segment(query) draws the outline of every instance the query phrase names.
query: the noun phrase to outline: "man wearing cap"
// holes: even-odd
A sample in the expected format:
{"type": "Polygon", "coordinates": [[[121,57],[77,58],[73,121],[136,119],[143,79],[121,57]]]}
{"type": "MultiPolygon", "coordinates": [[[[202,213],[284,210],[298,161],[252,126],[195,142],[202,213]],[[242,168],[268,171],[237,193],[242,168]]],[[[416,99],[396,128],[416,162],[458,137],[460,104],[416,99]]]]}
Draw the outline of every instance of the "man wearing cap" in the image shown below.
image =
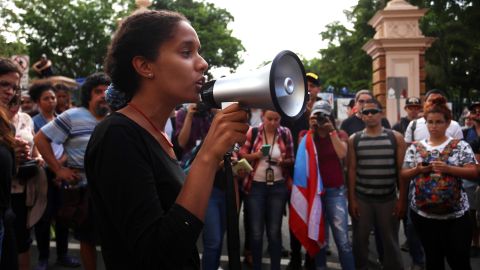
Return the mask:
{"type": "MultiPolygon", "coordinates": [[[[361,90],[356,93],[355,98],[355,105],[354,110],[355,108],[356,113],[342,122],[340,129],[345,131],[349,136],[356,132],[365,129],[365,123],[363,122],[361,113],[363,106],[366,101],[370,100],[374,97],[369,90],[361,90]]],[[[386,128],[391,128],[390,124],[386,118],[382,117],[381,121],[381,125],[386,128]]]]}
{"type": "MultiPolygon", "coordinates": [[[[421,116],[421,118],[411,121],[408,126],[405,132],[405,142],[408,144],[414,141],[418,141],[429,137],[429,133],[427,127],[425,118],[421,116]]],[[[450,124],[446,131],[446,135],[455,139],[463,139],[463,135],[462,130],[457,121],[451,120],[450,124]]],[[[436,89],[432,89],[426,93],[425,98],[425,102],[424,107],[428,107],[434,99],[441,96],[447,99],[446,95],[443,91],[436,89]]]]}
{"type": "MultiPolygon", "coordinates": [[[[309,130],[309,124],[308,120],[309,118],[310,112],[314,104],[318,97],[318,95],[321,91],[320,81],[318,75],[312,72],[309,72],[305,75],[307,80],[307,89],[309,93],[309,100],[307,103],[307,109],[305,113],[297,120],[295,122],[291,122],[282,118],[281,121],[281,126],[288,127],[291,131],[293,139],[294,147],[294,153],[297,153],[299,133],[303,130],[309,130]]],[[[301,264],[302,260],[301,255],[301,246],[300,242],[296,239],[291,230],[290,231],[290,237],[291,259],[286,269],[301,269],[301,264]]]]}
{"type": "Polygon", "coordinates": [[[422,108],[420,99],[416,97],[409,97],[406,101],[404,109],[406,111],[407,115],[408,116],[402,117],[401,117],[400,121],[394,125],[392,129],[397,131],[404,135],[407,128],[410,122],[411,121],[416,119],[419,118],[419,114],[422,108]]]}
{"type": "Polygon", "coordinates": [[[310,96],[309,100],[307,104],[307,108],[310,112],[311,111],[313,104],[319,99],[318,95],[321,91],[321,87],[319,77],[314,73],[310,72],[306,74],[307,82],[307,88],[309,92],[310,96]]]}

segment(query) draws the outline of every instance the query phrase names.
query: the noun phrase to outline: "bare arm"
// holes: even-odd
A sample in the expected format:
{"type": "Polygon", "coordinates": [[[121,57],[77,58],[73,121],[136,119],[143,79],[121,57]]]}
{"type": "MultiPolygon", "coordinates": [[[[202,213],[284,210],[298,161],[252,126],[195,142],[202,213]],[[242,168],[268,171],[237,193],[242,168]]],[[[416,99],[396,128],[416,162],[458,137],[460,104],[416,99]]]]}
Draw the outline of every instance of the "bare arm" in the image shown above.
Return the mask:
{"type": "Polygon", "coordinates": [[[355,135],[352,135],[348,140],[347,162],[348,170],[348,182],[347,180],[348,186],[348,196],[349,208],[349,212],[352,218],[359,218],[359,213],[355,194],[356,174],[356,154],[354,148],[353,139],[355,135]]]}
{"type": "Polygon", "coordinates": [[[58,180],[62,180],[73,181],[79,179],[75,172],[68,168],[62,166],[62,164],[56,159],[50,144],[50,140],[40,129],[34,138],[35,144],[39,152],[42,156],[44,160],[52,171],[56,174],[58,180]]]}
{"type": "Polygon", "coordinates": [[[347,142],[346,142],[339,137],[338,132],[339,131],[332,131],[334,132],[330,132],[330,137],[335,151],[339,159],[342,159],[346,157],[347,155],[347,151],[348,147],[347,142]]]}

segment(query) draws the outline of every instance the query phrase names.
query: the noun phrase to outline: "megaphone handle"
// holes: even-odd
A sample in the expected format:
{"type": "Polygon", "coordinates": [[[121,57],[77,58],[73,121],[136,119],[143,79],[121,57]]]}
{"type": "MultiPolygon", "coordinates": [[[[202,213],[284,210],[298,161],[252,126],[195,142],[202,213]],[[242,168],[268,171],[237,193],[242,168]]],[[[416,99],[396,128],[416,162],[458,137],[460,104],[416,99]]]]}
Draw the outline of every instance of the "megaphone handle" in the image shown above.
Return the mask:
{"type": "Polygon", "coordinates": [[[227,230],[227,245],[229,261],[229,269],[236,270],[241,270],[240,255],[240,246],[238,213],[236,199],[235,185],[234,181],[232,168],[231,163],[231,153],[227,153],[224,157],[224,165],[226,181],[226,204],[227,230]]]}

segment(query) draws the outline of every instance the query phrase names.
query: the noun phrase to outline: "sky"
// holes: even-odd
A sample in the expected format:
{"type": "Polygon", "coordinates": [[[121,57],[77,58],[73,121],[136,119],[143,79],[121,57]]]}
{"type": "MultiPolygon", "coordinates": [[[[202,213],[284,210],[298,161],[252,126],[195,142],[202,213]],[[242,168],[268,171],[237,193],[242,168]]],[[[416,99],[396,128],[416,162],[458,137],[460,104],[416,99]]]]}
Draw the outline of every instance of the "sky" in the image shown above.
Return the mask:
{"type": "MultiPolygon", "coordinates": [[[[273,60],[278,53],[283,50],[291,50],[302,58],[310,59],[319,56],[318,51],[327,46],[327,42],[322,41],[320,33],[325,30],[325,26],[335,21],[339,21],[344,25],[351,27],[343,11],[349,10],[357,4],[358,0],[240,0],[204,0],[220,8],[224,8],[232,14],[235,20],[227,26],[232,30],[232,35],[242,41],[245,51],[242,55],[244,62],[237,70],[237,72],[245,72],[259,68],[264,62],[273,60]]],[[[229,74],[228,69],[212,70],[212,74],[216,77],[229,74]]]]}

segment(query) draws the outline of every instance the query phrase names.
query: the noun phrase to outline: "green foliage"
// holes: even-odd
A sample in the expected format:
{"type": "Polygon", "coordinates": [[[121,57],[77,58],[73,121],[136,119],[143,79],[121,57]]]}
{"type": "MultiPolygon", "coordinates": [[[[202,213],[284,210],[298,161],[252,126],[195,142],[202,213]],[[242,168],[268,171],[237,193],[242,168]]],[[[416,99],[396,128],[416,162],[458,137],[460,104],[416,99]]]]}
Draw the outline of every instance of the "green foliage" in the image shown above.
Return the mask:
{"type": "Polygon", "coordinates": [[[0,57],[9,58],[13,55],[19,55],[28,54],[28,51],[27,46],[19,42],[7,42],[5,38],[4,37],[0,35],[0,57]]]}
{"type": "Polygon", "coordinates": [[[3,11],[9,15],[7,23],[20,25],[20,31],[16,33],[18,40],[24,39],[28,47],[32,64],[44,53],[52,60],[55,72],[62,75],[73,77],[83,77],[103,69],[103,60],[112,34],[117,25],[117,20],[130,12],[133,8],[133,1],[125,0],[79,0],[75,1],[63,0],[13,0],[16,8],[3,11]]]}
{"type": "MultiPolygon", "coordinates": [[[[455,103],[461,104],[478,97],[480,81],[480,23],[480,2],[476,0],[409,0],[410,4],[423,8],[428,8],[429,12],[420,20],[420,27],[424,35],[437,38],[430,49],[426,50],[426,55],[427,89],[437,88],[445,90],[450,95],[450,99],[455,103]]],[[[387,0],[359,0],[357,5],[350,11],[346,11],[347,18],[353,23],[353,29],[349,29],[335,21],[327,26],[327,30],[321,33],[322,38],[328,41],[328,47],[319,51],[321,57],[317,59],[304,60],[306,69],[317,72],[324,82],[324,86],[331,85],[338,89],[345,86],[354,91],[371,87],[371,58],[361,49],[364,44],[373,37],[375,30],[367,24],[377,11],[385,7],[387,0]]]]}
{"type": "Polygon", "coordinates": [[[232,36],[232,31],[227,28],[229,22],[234,20],[233,16],[225,9],[215,7],[212,3],[196,2],[189,0],[156,0],[153,5],[155,9],[165,9],[177,11],[185,15],[191,21],[192,25],[196,30],[202,45],[202,55],[209,64],[209,68],[216,67],[228,67],[232,73],[243,61],[240,57],[240,53],[245,50],[240,40],[232,36]]]}

